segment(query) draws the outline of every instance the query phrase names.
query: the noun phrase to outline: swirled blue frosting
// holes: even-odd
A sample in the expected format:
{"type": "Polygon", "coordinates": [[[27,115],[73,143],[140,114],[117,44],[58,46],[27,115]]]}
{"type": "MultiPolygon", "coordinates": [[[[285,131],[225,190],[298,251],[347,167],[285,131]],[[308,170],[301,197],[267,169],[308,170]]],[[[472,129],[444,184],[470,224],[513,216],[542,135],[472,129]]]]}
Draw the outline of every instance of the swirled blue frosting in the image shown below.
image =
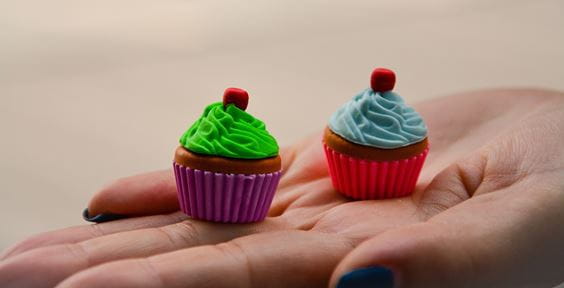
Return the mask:
{"type": "Polygon", "coordinates": [[[422,141],[427,135],[427,128],[420,115],[412,108],[407,106],[399,95],[391,91],[385,92],[374,92],[372,89],[368,88],[357,95],[350,101],[337,110],[330,119],[329,126],[332,131],[342,137],[351,142],[367,146],[385,149],[392,149],[407,146],[422,141]]]}

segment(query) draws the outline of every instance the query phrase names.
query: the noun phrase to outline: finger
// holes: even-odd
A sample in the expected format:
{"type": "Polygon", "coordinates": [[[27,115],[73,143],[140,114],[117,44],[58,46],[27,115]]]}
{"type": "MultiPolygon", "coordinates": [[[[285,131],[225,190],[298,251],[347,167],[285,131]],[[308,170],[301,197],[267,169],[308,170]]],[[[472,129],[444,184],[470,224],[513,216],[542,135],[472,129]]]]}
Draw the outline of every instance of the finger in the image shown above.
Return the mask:
{"type": "Polygon", "coordinates": [[[160,227],[185,220],[187,216],[179,212],[174,214],[161,215],[133,218],[111,222],[98,224],[77,226],[43,233],[33,236],[21,242],[6,250],[0,258],[0,260],[4,260],[30,250],[47,246],[60,244],[75,243],[82,241],[115,233],[140,229],[156,227],[160,227]]]}
{"type": "MultiPolygon", "coordinates": [[[[297,199],[313,198],[310,192],[321,190],[328,190],[318,194],[326,195],[328,197],[321,197],[330,202],[335,198],[332,188],[327,189],[327,186],[322,184],[328,176],[324,155],[321,148],[321,138],[320,133],[315,133],[297,144],[293,146],[290,153],[293,156],[282,177],[268,214],[271,217],[279,216],[286,212],[291,205],[296,204],[297,199]],[[309,197],[304,197],[307,193],[309,197]]],[[[332,206],[334,203],[322,203],[332,206]]],[[[310,220],[316,221],[314,218],[310,220]]]]}
{"type": "Polygon", "coordinates": [[[353,248],[347,240],[334,235],[302,231],[280,231],[271,233],[257,234],[237,239],[223,244],[186,249],[153,257],[120,261],[101,265],[74,275],[63,282],[57,287],[98,287],[107,283],[120,287],[288,287],[323,287],[327,285],[329,275],[340,258],[353,248]]]}
{"type": "Polygon", "coordinates": [[[284,175],[281,179],[279,186],[280,193],[284,194],[284,190],[293,186],[297,185],[327,176],[328,176],[328,173],[325,161],[325,157],[322,150],[321,141],[321,133],[319,132],[313,134],[297,144],[293,146],[288,154],[292,155],[291,162],[286,166],[284,175]]]}
{"type": "Polygon", "coordinates": [[[564,251],[561,247],[564,236],[562,229],[556,228],[564,225],[564,215],[558,208],[557,197],[551,197],[545,201],[539,201],[531,206],[532,196],[516,197],[511,201],[504,199],[498,200],[498,193],[486,194],[474,198],[444,212],[427,222],[385,232],[363,243],[343,259],[333,274],[331,287],[347,288],[355,287],[553,287],[561,282],[564,268],[561,264],[564,256],[564,251]],[[547,209],[549,213],[540,213],[539,209],[547,209]]]}
{"type": "Polygon", "coordinates": [[[122,178],[112,183],[98,192],[91,200],[88,206],[89,216],[93,216],[104,213],[124,215],[148,215],[169,213],[180,210],[176,194],[176,189],[174,175],[172,169],[159,171],[153,172],[122,178]]]}
{"type": "Polygon", "coordinates": [[[80,271],[99,264],[116,260],[138,257],[144,257],[200,245],[213,244],[228,241],[235,238],[250,234],[273,229],[274,222],[267,221],[252,225],[234,225],[188,220],[165,226],[118,233],[91,239],[83,242],[52,246],[33,250],[11,258],[0,264],[0,284],[4,281],[10,282],[19,287],[32,286],[38,283],[54,285],[69,276],[80,271]],[[52,271],[52,267],[57,267],[56,271],[52,271]],[[42,259],[38,263],[37,259],[42,259]]]}

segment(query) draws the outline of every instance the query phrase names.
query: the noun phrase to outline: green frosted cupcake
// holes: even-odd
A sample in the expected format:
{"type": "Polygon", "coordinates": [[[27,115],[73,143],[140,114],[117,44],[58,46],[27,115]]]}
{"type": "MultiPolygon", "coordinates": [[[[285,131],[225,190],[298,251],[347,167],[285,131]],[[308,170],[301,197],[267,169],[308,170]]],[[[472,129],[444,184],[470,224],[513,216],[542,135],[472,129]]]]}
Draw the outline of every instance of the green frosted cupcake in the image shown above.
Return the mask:
{"type": "Polygon", "coordinates": [[[278,145],[275,139],[266,129],[265,124],[245,111],[248,101],[248,93],[242,89],[228,88],[224,94],[223,102],[214,103],[206,107],[202,115],[182,136],[174,158],[174,168],[177,184],[178,197],[181,209],[184,213],[198,219],[219,222],[242,223],[261,221],[266,217],[280,178],[281,162],[278,145]]]}

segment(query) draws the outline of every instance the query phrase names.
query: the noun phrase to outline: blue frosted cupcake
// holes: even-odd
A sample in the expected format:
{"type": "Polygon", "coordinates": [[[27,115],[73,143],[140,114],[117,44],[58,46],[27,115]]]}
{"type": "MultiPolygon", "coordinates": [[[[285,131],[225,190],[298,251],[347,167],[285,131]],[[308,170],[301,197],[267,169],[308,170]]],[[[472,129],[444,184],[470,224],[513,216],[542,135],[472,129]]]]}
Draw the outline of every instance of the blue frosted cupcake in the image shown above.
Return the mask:
{"type": "Polygon", "coordinates": [[[413,192],[428,151],[427,128],[420,115],[412,108],[407,106],[399,95],[392,91],[395,83],[395,75],[393,71],[379,67],[372,72],[371,87],[354,96],[352,100],[346,103],[333,114],[325,131],[323,144],[333,185],[336,190],[350,198],[359,199],[378,199],[408,196],[413,192]]]}

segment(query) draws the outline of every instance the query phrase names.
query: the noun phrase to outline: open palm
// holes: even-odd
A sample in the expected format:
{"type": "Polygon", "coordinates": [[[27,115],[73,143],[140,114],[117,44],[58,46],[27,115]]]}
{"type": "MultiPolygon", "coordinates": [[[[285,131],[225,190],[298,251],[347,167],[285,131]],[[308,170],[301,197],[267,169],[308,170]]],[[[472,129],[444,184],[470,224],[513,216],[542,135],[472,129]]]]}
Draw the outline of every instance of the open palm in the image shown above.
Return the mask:
{"type": "MultiPolygon", "coordinates": [[[[553,225],[563,225],[564,196],[555,192],[564,187],[564,153],[558,142],[564,138],[564,128],[546,124],[564,121],[562,96],[538,91],[501,90],[457,95],[421,103],[415,107],[426,121],[429,128],[430,152],[414,194],[406,198],[366,201],[350,201],[332,188],[321,146],[321,133],[282,151],[283,176],[267,219],[257,224],[219,224],[194,220],[178,212],[173,172],[168,170],[121,179],[98,193],[89,206],[91,214],[103,212],[132,215],[131,218],[105,223],[68,228],[35,236],[6,251],[0,263],[0,283],[2,287],[70,286],[75,287],[324,287],[335,284],[339,276],[353,268],[367,266],[375,259],[397,271],[397,282],[403,287],[419,286],[423,278],[430,287],[453,287],[462,277],[470,287],[497,284],[500,277],[521,272],[511,264],[532,252],[524,248],[525,255],[513,256],[501,242],[483,243],[483,236],[502,238],[552,217],[558,221],[553,225]],[[486,255],[490,249],[504,252],[505,258],[486,257],[488,261],[481,266],[467,269],[468,254],[486,255]],[[477,277],[473,274],[489,268],[497,269],[496,275],[477,277]],[[364,253],[352,250],[363,244],[381,248],[364,253]],[[446,274],[439,277],[429,271],[438,262],[446,274]],[[532,194],[530,182],[544,183],[532,194]],[[518,229],[509,219],[519,218],[523,226],[518,229]],[[436,242],[450,254],[436,253],[436,242]],[[541,216],[527,218],[542,207],[544,211],[541,216]],[[548,158],[545,151],[557,151],[548,158]],[[544,139],[537,142],[529,139],[544,139]]],[[[557,259],[559,236],[546,242],[548,260],[557,259]]],[[[519,275],[505,282],[511,288],[526,284],[519,275]]],[[[537,281],[554,282],[554,275],[547,272],[537,281]]],[[[539,234],[550,233],[550,227],[536,228],[539,234]]],[[[525,248],[528,239],[513,240],[525,248]]]]}

